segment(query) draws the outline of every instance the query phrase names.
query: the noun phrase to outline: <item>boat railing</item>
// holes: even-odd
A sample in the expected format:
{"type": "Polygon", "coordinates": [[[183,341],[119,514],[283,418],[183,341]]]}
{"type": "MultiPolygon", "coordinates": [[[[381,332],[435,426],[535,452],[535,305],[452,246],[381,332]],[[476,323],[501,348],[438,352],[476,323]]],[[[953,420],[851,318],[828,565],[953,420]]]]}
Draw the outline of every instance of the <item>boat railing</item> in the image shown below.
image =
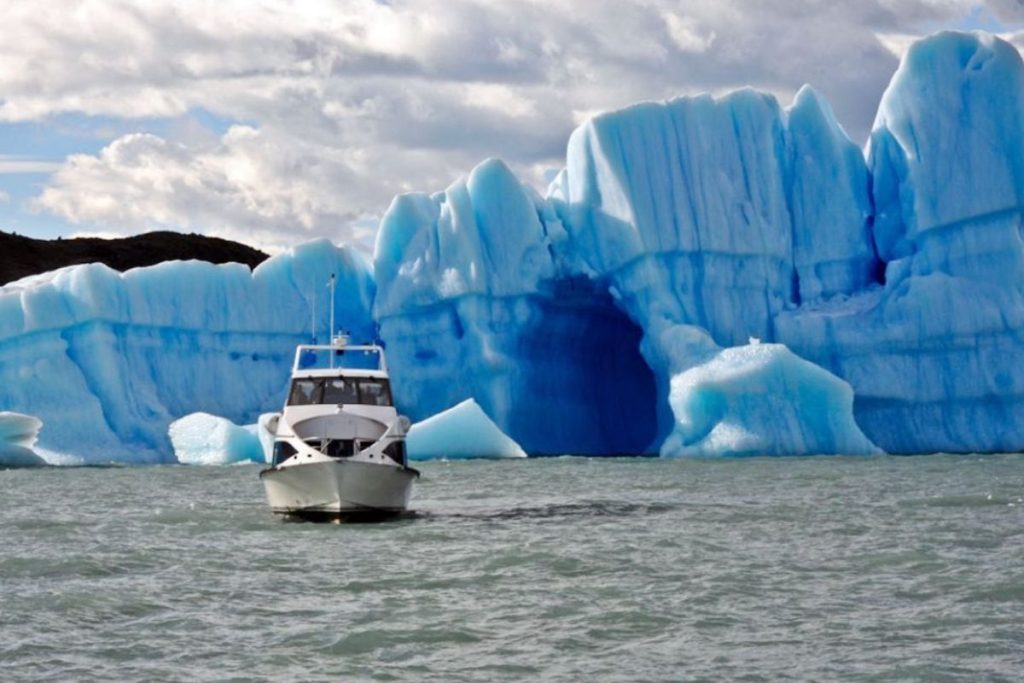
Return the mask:
{"type": "Polygon", "coordinates": [[[350,345],[342,338],[329,345],[299,345],[296,349],[292,372],[332,369],[357,369],[387,372],[383,347],[376,344],[350,345]]]}

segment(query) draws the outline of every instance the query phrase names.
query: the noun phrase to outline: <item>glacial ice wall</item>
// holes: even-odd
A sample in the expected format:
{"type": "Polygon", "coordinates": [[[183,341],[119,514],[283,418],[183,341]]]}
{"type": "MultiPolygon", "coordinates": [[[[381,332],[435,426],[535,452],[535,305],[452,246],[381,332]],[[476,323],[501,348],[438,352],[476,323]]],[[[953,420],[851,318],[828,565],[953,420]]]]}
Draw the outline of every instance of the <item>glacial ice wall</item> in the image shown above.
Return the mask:
{"type": "Polygon", "coordinates": [[[336,314],[339,326],[349,330],[355,338],[372,339],[374,330],[370,311],[375,290],[368,263],[355,252],[319,240],[268,260],[253,272],[238,263],[216,266],[202,262],[170,262],[121,274],[100,264],[74,266],[0,287],[0,408],[33,414],[45,422],[39,446],[86,461],[174,462],[166,427],[175,418],[198,411],[212,412],[243,424],[255,422],[260,413],[280,409],[295,345],[311,338],[313,298],[318,297],[318,330],[327,331],[329,293],[326,285],[332,272],[339,278],[336,314]]]}
{"type": "MultiPolygon", "coordinates": [[[[692,452],[694,444],[682,437],[696,415],[679,413],[680,408],[700,410],[693,401],[668,401],[673,377],[721,357],[722,348],[743,346],[749,338],[775,340],[775,317],[802,304],[857,292],[875,283],[879,269],[869,230],[871,203],[867,168],[862,154],[844,134],[827,104],[811,88],[804,88],[786,113],[771,96],[745,89],[720,99],[703,96],[643,104],[597,116],[574,132],[569,143],[567,167],[549,193],[568,234],[572,261],[609,286],[619,305],[644,332],[642,353],[657,377],[660,432],[674,435],[661,450],[666,455],[692,452]]],[[[851,417],[842,423],[853,430],[839,438],[819,442],[805,438],[799,430],[776,427],[785,417],[751,410],[733,433],[763,434],[771,452],[805,453],[808,447],[867,444],[851,417]]],[[[806,405],[797,390],[804,385],[766,367],[757,377],[771,382],[779,405],[806,405]]],[[[843,403],[840,380],[821,385],[839,392],[821,404],[823,412],[843,403]]],[[[755,357],[767,363],[776,361],[761,353],[755,357]]]]}
{"type": "MultiPolygon", "coordinates": [[[[410,384],[402,391],[418,406],[417,390],[438,399],[432,410],[496,390],[501,401],[480,401],[505,430],[530,450],[543,441],[543,432],[521,439],[537,421],[502,422],[502,410],[536,397],[527,385],[473,364],[499,358],[504,366],[530,369],[534,360],[513,343],[494,354],[494,315],[477,311],[451,316],[465,301],[436,293],[467,278],[477,307],[524,296],[542,300],[553,283],[586,283],[583,298],[598,299],[604,290],[642,336],[641,351],[657,388],[643,395],[666,454],[731,450],[727,439],[710,448],[701,433],[685,429],[711,412],[723,416],[718,433],[744,434],[766,452],[873,451],[872,442],[890,452],[1017,450],[1024,446],[1021,394],[1021,195],[1024,190],[1024,86],[1020,56],[1010,44],[985,34],[943,33],[918,42],[907,54],[883,99],[866,157],[840,127],[826,101],[805,87],[786,111],[770,96],[746,89],[718,99],[705,96],[642,104],[597,116],[576,130],[569,141],[566,167],[541,201],[506,177],[502,186],[465,191],[457,184],[444,195],[398,198],[385,224],[377,260],[378,284],[388,303],[377,311],[390,344],[429,329],[422,349],[404,354],[410,384]],[[792,362],[781,353],[755,355],[739,376],[758,378],[748,397],[725,365],[752,338],[786,346],[813,365],[792,362]],[[464,381],[450,361],[429,383],[426,358],[439,343],[435,336],[470,340],[483,350],[449,349],[473,368],[464,381]],[[486,245],[513,235],[515,246],[500,265],[489,259],[489,246],[471,248],[472,258],[460,260],[444,240],[454,238],[461,245],[486,245]],[[779,418],[746,402],[757,393],[792,412],[779,418]],[[678,401],[684,376],[726,392],[702,391],[678,401]],[[412,320],[428,310],[451,317],[424,326],[412,320]],[[545,245],[551,261],[526,258],[530,247],[545,245]],[[727,396],[729,409],[715,413],[716,396],[727,396]],[[396,213],[410,229],[388,228],[396,213]],[[482,330],[467,334],[466,320],[481,323],[482,330]],[[389,316],[409,324],[400,336],[389,316]],[[445,392],[443,377],[459,379],[445,392]]],[[[583,338],[574,340],[566,357],[591,355],[597,345],[583,338]]],[[[562,431],[586,431],[580,413],[562,416],[562,431]]],[[[529,327],[516,320],[502,332],[518,339],[529,327]]],[[[614,430],[628,419],[611,411],[602,426],[614,430]]],[[[560,384],[560,371],[547,368],[547,383],[560,384]]]]}
{"type": "Polygon", "coordinates": [[[98,265],[79,266],[0,287],[0,408],[39,416],[46,424],[39,445],[90,461],[171,459],[166,427],[175,417],[203,410],[243,424],[279,406],[294,345],[309,338],[314,291],[319,293],[317,330],[326,330],[327,274],[339,272],[338,321],[359,339],[379,335],[387,345],[398,408],[419,420],[473,398],[499,428],[531,454],[657,452],[665,455],[836,452],[1010,451],[1024,449],[1024,250],[1021,209],[1024,192],[1024,65],[1013,46],[988,34],[943,33],[912,46],[884,96],[866,153],[848,139],[824,100],[806,87],[786,110],[772,97],[746,89],[721,98],[689,97],[601,114],[577,129],[569,141],[566,167],[542,198],[499,161],[488,160],[443,192],[396,197],[380,226],[372,273],[355,253],[320,242],[270,260],[251,274],[243,267],[178,262],[119,274],[98,265]]]}
{"type": "Polygon", "coordinates": [[[1021,238],[1024,189],[1024,66],[1014,46],[987,34],[944,33],[912,45],[882,100],[868,149],[876,207],[872,232],[885,265],[885,287],[828,305],[788,312],[778,318],[778,338],[801,355],[844,377],[856,391],[856,419],[872,440],[890,452],[971,451],[1014,451],[1024,448],[1024,297],[1024,245],[1021,238]]]}
{"type": "Polygon", "coordinates": [[[654,379],[638,352],[640,333],[612,303],[610,297],[586,278],[567,272],[557,253],[566,236],[553,210],[537,193],[521,184],[504,163],[490,159],[442,193],[405,195],[396,198],[382,221],[374,259],[378,290],[375,312],[386,349],[398,409],[419,421],[473,397],[497,426],[533,454],[645,452],[656,448],[654,415],[648,409],[653,403],[654,379]]]}

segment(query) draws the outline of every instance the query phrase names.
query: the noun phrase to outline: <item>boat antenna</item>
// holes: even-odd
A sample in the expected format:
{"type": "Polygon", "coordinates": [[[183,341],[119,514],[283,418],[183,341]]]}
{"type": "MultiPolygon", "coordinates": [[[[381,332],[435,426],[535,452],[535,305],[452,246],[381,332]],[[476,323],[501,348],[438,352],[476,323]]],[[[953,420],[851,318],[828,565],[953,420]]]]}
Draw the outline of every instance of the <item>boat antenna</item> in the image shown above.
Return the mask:
{"type": "Polygon", "coordinates": [[[317,341],[316,328],[316,322],[317,318],[316,314],[317,304],[317,291],[314,286],[313,291],[311,321],[311,343],[315,345],[317,341]]]}
{"type": "MultiPolygon", "coordinates": [[[[330,292],[330,327],[328,337],[332,346],[334,341],[335,325],[335,306],[336,278],[335,273],[331,273],[329,282],[330,292]]],[[[330,354],[331,362],[330,368],[334,369],[334,353],[332,350],[330,354]]]]}

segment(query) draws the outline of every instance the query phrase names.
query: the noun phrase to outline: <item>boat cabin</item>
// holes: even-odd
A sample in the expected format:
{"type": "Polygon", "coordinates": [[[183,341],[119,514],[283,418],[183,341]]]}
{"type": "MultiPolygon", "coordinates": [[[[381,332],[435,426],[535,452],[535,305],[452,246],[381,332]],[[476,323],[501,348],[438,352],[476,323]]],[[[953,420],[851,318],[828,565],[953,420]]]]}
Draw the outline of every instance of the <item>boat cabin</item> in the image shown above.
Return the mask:
{"type": "MultiPolygon", "coordinates": [[[[333,458],[346,458],[356,455],[377,441],[380,436],[376,428],[367,427],[367,423],[352,422],[340,429],[351,438],[323,438],[323,434],[336,433],[337,427],[322,429],[322,420],[339,420],[335,409],[325,413],[316,406],[359,406],[358,414],[383,416],[383,422],[389,422],[396,415],[382,348],[376,345],[356,346],[336,342],[328,346],[304,345],[297,348],[293,366],[291,383],[285,406],[285,414],[301,415],[295,426],[296,435],[312,448],[333,458]]],[[[408,461],[404,442],[396,441],[383,450],[383,455],[403,465],[408,461]]],[[[286,441],[276,441],[272,463],[277,466],[296,452],[286,441]]]]}
{"type": "Polygon", "coordinates": [[[360,405],[384,407],[393,406],[389,380],[379,377],[338,376],[332,377],[320,377],[310,376],[293,379],[287,402],[287,406],[326,405],[360,405]]]}

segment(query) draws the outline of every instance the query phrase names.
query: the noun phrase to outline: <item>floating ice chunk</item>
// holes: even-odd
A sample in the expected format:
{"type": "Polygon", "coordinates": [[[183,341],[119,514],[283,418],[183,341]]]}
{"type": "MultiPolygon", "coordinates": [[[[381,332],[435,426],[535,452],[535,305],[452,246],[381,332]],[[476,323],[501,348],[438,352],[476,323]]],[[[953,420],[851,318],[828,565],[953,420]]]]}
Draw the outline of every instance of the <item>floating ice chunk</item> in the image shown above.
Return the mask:
{"type": "Polygon", "coordinates": [[[47,464],[46,460],[33,450],[43,423],[37,417],[11,412],[0,412],[0,467],[20,467],[43,466],[47,464]]]}
{"type": "Polygon", "coordinates": [[[32,449],[17,445],[0,442],[0,468],[10,468],[39,467],[48,465],[47,461],[32,449]]]}
{"type": "Polygon", "coordinates": [[[493,458],[528,457],[521,447],[501,431],[473,399],[469,399],[451,408],[414,425],[407,435],[407,449],[410,460],[493,458]]]}
{"type": "Polygon", "coordinates": [[[258,438],[263,451],[264,461],[270,463],[272,459],[277,422],[276,421],[280,413],[265,413],[260,415],[257,424],[250,427],[255,433],[258,438]]]}
{"type": "Polygon", "coordinates": [[[259,438],[252,429],[235,425],[226,419],[205,413],[194,413],[171,423],[168,433],[174,448],[175,454],[180,463],[195,465],[223,465],[248,461],[265,462],[264,451],[259,438]]]}
{"type": "Polygon", "coordinates": [[[669,401],[678,423],[662,448],[662,456],[744,456],[767,455],[868,454],[882,452],[864,436],[853,417],[853,391],[847,383],[818,366],[801,359],[780,344],[758,344],[724,349],[707,362],[672,377],[669,401]]]}
{"type": "Polygon", "coordinates": [[[0,443],[24,446],[30,448],[34,446],[43,424],[41,420],[33,416],[10,412],[0,412],[0,443]]]}

